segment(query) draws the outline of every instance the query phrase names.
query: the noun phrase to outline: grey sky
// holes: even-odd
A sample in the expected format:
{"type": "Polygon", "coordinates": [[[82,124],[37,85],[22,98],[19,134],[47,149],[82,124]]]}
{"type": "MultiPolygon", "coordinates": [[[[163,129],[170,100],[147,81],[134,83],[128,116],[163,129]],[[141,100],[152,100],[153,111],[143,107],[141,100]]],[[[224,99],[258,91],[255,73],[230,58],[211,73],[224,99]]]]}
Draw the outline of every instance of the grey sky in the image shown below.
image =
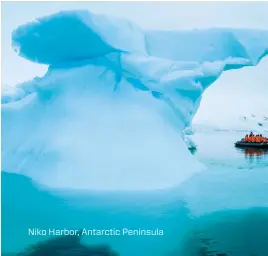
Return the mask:
{"type": "Polygon", "coordinates": [[[11,34],[14,29],[21,24],[31,21],[38,17],[50,14],[61,10],[74,9],[87,9],[97,13],[101,13],[128,18],[136,23],[145,29],[168,29],[166,30],[220,27],[259,28],[268,29],[268,2],[4,2],[2,5],[2,83],[7,84],[15,84],[32,78],[35,76],[44,74],[46,70],[46,66],[32,63],[17,56],[13,51],[11,47],[11,34]]]}

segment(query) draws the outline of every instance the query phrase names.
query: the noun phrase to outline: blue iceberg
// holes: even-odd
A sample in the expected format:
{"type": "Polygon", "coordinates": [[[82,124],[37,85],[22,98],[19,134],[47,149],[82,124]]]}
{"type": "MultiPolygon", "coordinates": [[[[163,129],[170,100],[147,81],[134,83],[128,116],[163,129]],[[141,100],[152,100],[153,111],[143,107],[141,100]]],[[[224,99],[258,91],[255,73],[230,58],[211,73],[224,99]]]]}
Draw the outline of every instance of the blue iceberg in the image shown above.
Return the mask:
{"type": "Polygon", "coordinates": [[[257,64],[268,52],[268,31],[237,29],[217,29],[182,31],[144,31],[130,21],[91,13],[87,11],[64,11],[35,21],[17,28],[12,34],[12,46],[19,55],[29,60],[48,65],[48,70],[44,77],[37,77],[2,93],[2,164],[4,171],[23,174],[44,185],[55,188],[98,190],[143,190],[162,189],[178,185],[205,167],[190,154],[182,138],[182,132],[185,127],[189,126],[199,106],[202,94],[224,71],[257,64]]]}

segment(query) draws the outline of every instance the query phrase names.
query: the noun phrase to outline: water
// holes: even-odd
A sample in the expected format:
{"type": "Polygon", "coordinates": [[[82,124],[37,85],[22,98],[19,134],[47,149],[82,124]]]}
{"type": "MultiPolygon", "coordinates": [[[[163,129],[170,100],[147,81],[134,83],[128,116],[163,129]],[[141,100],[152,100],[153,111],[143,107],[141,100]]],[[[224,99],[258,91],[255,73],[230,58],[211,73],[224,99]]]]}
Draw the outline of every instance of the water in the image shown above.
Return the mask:
{"type": "Polygon", "coordinates": [[[224,256],[268,256],[268,156],[267,151],[240,150],[233,147],[233,143],[243,135],[239,133],[218,132],[207,134],[198,134],[194,137],[199,146],[194,155],[207,165],[208,169],[194,176],[176,188],[163,191],[128,193],[92,193],[80,191],[50,191],[35,184],[23,176],[2,172],[2,251],[6,253],[22,251],[26,246],[48,238],[48,236],[28,236],[28,228],[48,229],[50,228],[87,229],[135,229],[164,230],[164,236],[83,236],[82,242],[88,244],[108,244],[121,255],[136,256],[162,256],[166,255],[181,256],[224,256]]]}

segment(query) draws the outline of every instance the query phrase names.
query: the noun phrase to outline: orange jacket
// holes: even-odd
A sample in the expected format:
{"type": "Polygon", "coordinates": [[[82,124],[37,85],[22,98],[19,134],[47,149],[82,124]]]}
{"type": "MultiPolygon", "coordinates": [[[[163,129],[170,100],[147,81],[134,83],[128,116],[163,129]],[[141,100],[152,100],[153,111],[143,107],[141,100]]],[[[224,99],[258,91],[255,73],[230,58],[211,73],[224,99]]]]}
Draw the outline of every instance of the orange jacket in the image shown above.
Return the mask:
{"type": "Polygon", "coordinates": [[[258,143],[260,143],[260,136],[258,135],[257,134],[255,142],[258,143]]]}

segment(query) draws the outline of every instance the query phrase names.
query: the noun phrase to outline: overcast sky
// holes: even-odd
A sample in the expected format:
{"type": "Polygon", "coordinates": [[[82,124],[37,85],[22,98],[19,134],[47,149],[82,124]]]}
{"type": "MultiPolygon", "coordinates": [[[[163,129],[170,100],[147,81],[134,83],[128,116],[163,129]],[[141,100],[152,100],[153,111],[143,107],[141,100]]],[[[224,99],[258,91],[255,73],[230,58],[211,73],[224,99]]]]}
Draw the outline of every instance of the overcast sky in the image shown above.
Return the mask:
{"type": "Polygon", "coordinates": [[[101,13],[128,18],[132,20],[145,29],[166,29],[168,30],[219,27],[252,28],[257,28],[268,29],[268,2],[171,2],[94,2],[24,2],[2,2],[2,83],[12,85],[27,80],[31,79],[35,76],[40,76],[44,74],[46,70],[46,66],[33,63],[17,56],[13,51],[11,47],[11,33],[17,26],[35,19],[35,18],[63,10],[72,9],[87,9],[97,13],[101,13]]]}

